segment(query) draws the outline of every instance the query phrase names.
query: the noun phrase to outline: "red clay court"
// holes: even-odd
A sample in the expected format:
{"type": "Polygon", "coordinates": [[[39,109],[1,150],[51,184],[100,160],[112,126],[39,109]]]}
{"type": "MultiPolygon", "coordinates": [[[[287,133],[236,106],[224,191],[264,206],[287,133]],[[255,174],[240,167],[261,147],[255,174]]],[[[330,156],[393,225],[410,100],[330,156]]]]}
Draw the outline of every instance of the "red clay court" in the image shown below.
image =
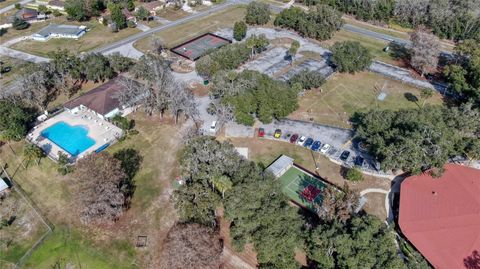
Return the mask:
{"type": "Polygon", "coordinates": [[[170,50],[174,53],[190,60],[194,61],[204,55],[208,50],[213,49],[217,49],[232,42],[230,40],[210,33],[206,33],[193,39],[179,45],[170,50]]]}
{"type": "Polygon", "coordinates": [[[316,187],[313,185],[307,185],[309,186],[305,187],[301,194],[306,200],[310,202],[314,201],[317,196],[321,193],[321,190],[316,187]]]}

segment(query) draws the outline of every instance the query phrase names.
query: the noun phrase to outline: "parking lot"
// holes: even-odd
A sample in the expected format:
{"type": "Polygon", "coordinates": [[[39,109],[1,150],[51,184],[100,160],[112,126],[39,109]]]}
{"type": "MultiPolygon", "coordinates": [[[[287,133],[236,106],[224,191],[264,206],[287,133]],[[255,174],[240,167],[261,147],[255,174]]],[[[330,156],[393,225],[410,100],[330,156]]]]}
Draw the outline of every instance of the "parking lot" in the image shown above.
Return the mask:
{"type": "Polygon", "coordinates": [[[265,131],[264,138],[267,139],[276,140],[288,143],[291,143],[290,138],[296,134],[300,137],[311,138],[315,141],[320,141],[321,145],[318,154],[323,154],[336,163],[348,167],[356,167],[365,172],[378,175],[379,174],[385,174],[385,172],[378,170],[379,167],[376,168],[376,161],[365,152],[360,151],[357,144],[352,141],[353,135],[353,131],[348,129],[344,129],[321,125],[313,123],[307,122],[288,120],[284,120],[280,121],[276,121],[271,124],[263,125],[260,127],[265,131]],[[350,153],[348,157],[345,161],[339,158],[343,151],[349,151],[350,153]],[[325,144],[329,144],[331,147],[324,153],[320,152],[321,147],[325,144]],[[277,129],[281,130],[281,134],[279,138],[275,138],[274,134],[277,129]],[[363,158],[364,162],[358,162],[357,156],[363,158]]]}

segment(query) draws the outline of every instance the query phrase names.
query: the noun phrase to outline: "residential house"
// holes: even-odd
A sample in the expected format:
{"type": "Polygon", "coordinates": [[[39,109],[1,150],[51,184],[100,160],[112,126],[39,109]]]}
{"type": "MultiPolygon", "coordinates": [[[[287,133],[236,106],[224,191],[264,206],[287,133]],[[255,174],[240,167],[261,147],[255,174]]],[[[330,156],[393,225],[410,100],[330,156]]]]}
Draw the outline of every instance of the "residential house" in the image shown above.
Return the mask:
{"type": "Polygon", "coordinates": [[[32,35],[32,40],[42,41],[46,41],[52,38],[63,38],[78,39],[86,33],[86,26],[64,25],[50,24],[42,29],[38,32],[32,35]]]}

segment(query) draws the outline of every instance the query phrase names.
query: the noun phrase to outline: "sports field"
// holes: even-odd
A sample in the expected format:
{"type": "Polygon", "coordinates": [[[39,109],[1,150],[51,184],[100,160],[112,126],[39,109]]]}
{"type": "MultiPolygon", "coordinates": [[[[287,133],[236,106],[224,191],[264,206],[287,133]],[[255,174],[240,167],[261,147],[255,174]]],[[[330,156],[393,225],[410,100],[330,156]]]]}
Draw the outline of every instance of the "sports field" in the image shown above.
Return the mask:
{"type": "Polygon", "coordinates": [[[321,193],[324,188],[326,188],[326,184],[313,176],[308,174],[305,172],[294,166],[287,170],[279,179],[281,183],[282,187],[282,191],[291,199],[299,204],[304,206],[309,209],[315,211],[314,203],[320,205],[322,201],[322,197],[321,193]]]}
{"type": "Polygon", "coordinates": [[[212,49],[216,49],[230,43],[230,41],[226,39],[216,35],[209,33],[207,33],[177,46],[171,49],[171,51],[181,56],[191,60],[195,60],[199,58],[205,54],[208,50],[212,49]]]}

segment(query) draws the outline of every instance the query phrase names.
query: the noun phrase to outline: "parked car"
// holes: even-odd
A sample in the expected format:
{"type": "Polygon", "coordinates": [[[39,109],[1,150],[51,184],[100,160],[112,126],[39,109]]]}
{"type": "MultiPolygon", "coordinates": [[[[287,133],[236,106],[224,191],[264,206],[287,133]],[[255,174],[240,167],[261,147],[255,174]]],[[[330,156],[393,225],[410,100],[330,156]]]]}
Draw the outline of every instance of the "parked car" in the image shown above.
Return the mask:
{"type": "Polygon", "coordinates": [[[259,128],[258,131],[258,137],[264,137],[265,136],[265,132],[264,128],[259,128]]]}
{"type": "Polygon", "coordinates": [[[210,131],[212,132],[216,132],[217,125],[217,121],[213,121],[210,127],[210,131]]]}
{"type": "Polygon", "coordinates": [[[276,129],[274,133],[274,138],[280,138],[282,133],[283,132],[279,129],[276,129]]]}
{"type": "Polygon", "coordinates": [[[340,160],[344,161],[348,161],[347,160],[350,155],[350,152],[345,150],[345,152],[344,150],[340,156],[340,160]]]}
{"type": "Polygon", "coordinates": [[[321,153],[325,154],[330,150],[331,146],[328,144],[324,144],[320,150],[321,153]]]}
{"type": "Polygon", "coordinates": [[[311,147],[314,141],[312,138],[308,138],[303,145],[303,146],[309,148],[307,147],[311,147]]]}
{"type": "Polygon", "coordinates": [[[354,163],[356,167],[357,166],[362,167],[364,162],[364,158],[360,156],[357,156],[355,159],[354,163]]]}
{"type": "Polygon", "coordinates": [[[290,143],[295,143],[297,140],[299,136],[297,135],[299,134],[293,134],[290,138],[290,143]]]}
{"type": "Polygon", "coordinates": [[[305,144],[306,138],[305,136],[301,136],[297,141],[297,144],[303,146],[304,142],[305,144]]]}
{"type": "Polygon", "coordinates": [[[318,151],[319,150],[321,146],[321,142],[317,140],[318,141],[315,141],[311,147],[311,150],[316,151],[318,151]]]}

